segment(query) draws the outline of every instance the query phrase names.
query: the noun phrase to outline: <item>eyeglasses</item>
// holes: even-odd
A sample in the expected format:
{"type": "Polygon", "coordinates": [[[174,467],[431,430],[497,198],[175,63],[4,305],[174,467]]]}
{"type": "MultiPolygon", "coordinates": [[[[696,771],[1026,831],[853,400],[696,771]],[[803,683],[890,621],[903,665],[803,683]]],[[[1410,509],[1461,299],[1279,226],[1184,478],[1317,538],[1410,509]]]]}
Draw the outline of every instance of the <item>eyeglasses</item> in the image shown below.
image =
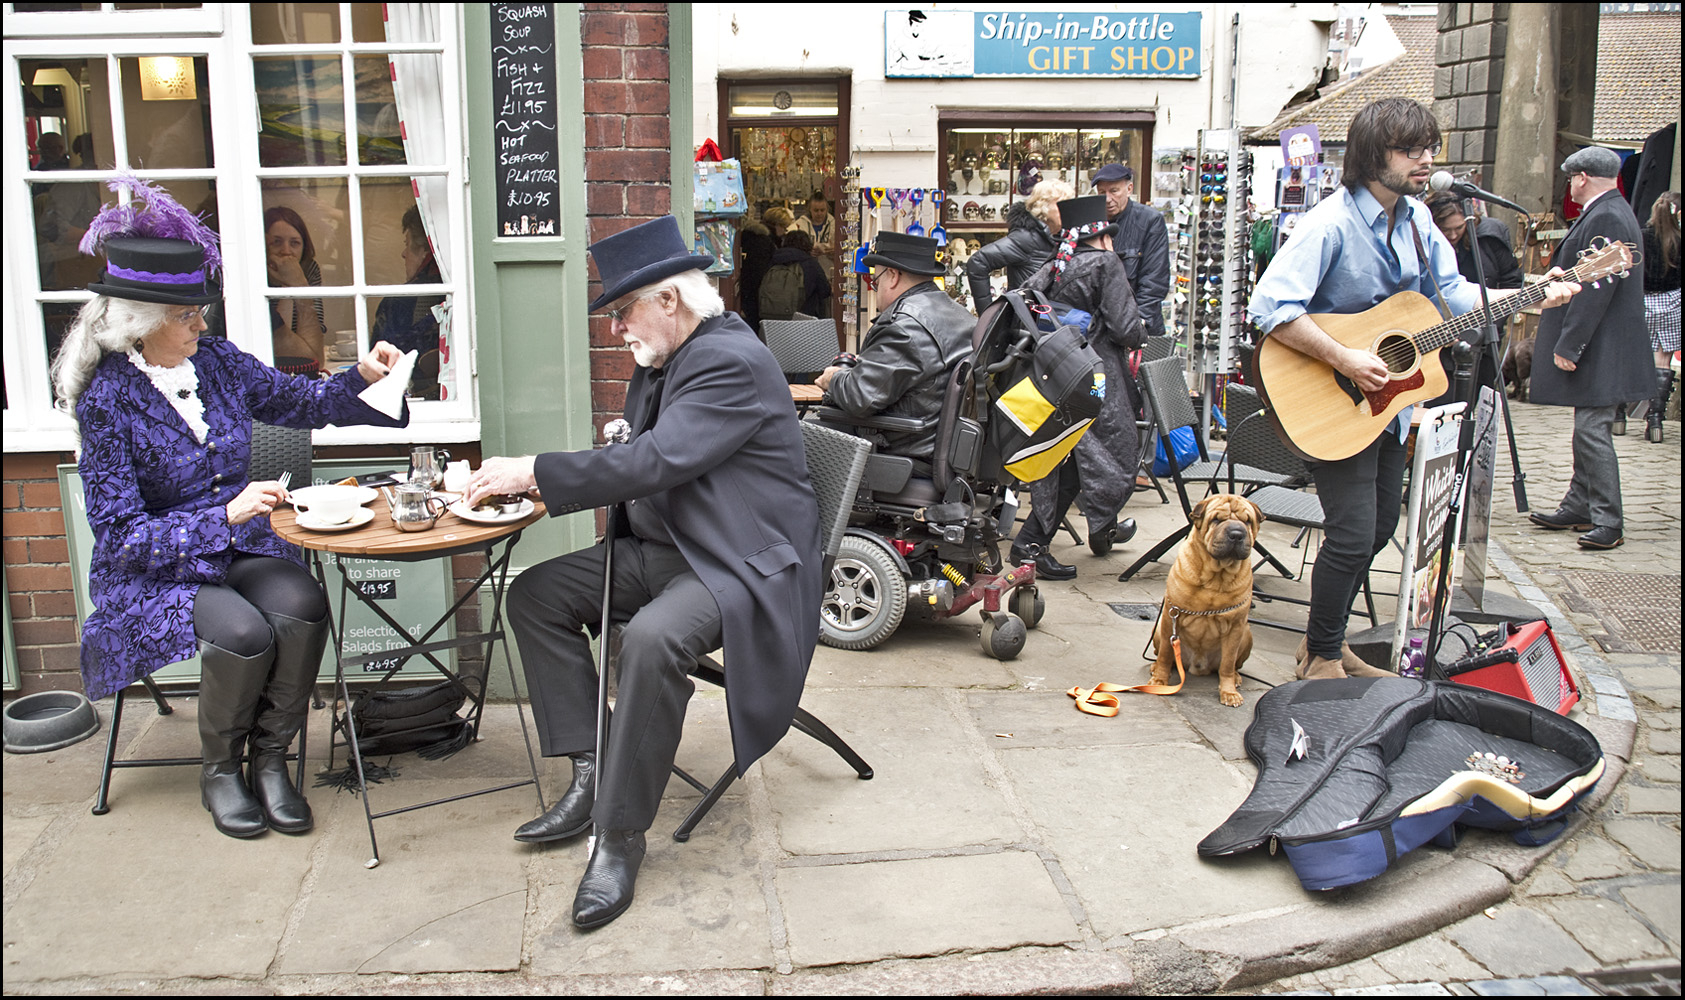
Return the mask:
{"type": "Polygon", "coordinates": [[[607,310],[606,315],[612,323],[623,323],[626,317],[638,303],[660,292],[650,292],[635,298],[625,305],[615,309],[607,310]]]}
{"type": "Polygon", "coordinates": [[[1388,148],[1402,153],[1410,160],[1420,159],[1424,152],[1434,157],[1438,156],[1442,149],[1442,144],[1437,142],[1430,145],[1402,146],[1392,146],[1388,148]]]}
{"type": "Polygon", "coordinates": [[[202,306],[185,310],[172,316],[173,321],[182,325],[191,326],[196,322],[205,318],[205,310],[202,306]]]}

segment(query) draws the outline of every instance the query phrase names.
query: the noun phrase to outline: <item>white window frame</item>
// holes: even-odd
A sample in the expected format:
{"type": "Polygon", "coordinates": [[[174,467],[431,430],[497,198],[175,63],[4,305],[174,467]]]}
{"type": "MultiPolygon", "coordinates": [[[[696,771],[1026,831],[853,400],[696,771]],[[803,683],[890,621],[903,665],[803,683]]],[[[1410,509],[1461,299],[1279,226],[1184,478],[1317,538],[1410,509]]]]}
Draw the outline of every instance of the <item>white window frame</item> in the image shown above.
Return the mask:
{"type": "MultiPolygon", "coordinates": [[[[233,239],[230,234],[262,233],[262,179],[272,177],[342,179],[347,182],[353,274],[359,274],[364,252],[360,190],[353,177],[445,175],[454,235],[447,264],[457,398],[449,401],[412,400],[409,428],[329,427],[314,433],[321,445],[475,441],[479,438],[468,209],[460,5],[443,5],[439,43],[346,43],[331,45],[253,45],[245,5],[206,4],[204,10],[116,12],[107,3],[102,11],[15,15],[6,3],[4,57],[8,83],[0,103],[4,166],[4,238],[0,238],[9,304],[1,310],[7,402],[0,439],[5,453],[69,451],[77,447],[74,419],[53,409],[41,303],[87,300],[85,290],[42,291],[37,285],[31,183],[65,177],[26,170],[20,59],[107,59],[110,69],[114,162],[129,162],[119,59],[164,54],[206,58],[215,167],[136,171],[148,180],[207,179],[217,182],[229,339],[259,358],[271,360],[267,299],[286,296],[269,290],[262,239],[233,239]],[[355,124],[352,58],[397,52],[440,53],[445,106],[464,109],[445,120],[450,161],[437,167],[379,166],[268,168],[258,166],[258,110],[251,57],[267,55],[340,55],[345,72],[348,126],[355,124]]],[[[360,345],[368,343],[368,302],[389,295],[413,295],[414,286],[354,284],[312,288],[312,298],[352,297],[360,345]]],[[[78,171],[74,180],[102,183],[115,175],[110,171],[78,171]]],[[[351,3],[341,3],[342,38],[350,39],[351,3]]]]}

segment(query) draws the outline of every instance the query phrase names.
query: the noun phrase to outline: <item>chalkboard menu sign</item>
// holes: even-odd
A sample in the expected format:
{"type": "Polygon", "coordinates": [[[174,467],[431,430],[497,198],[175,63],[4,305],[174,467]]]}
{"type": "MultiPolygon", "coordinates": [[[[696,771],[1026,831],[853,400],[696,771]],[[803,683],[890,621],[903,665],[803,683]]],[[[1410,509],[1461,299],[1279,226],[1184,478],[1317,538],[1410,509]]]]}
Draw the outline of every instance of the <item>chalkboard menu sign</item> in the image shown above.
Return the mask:
{"type": "Polygon", "coordinates": [[[554,8],[551,3],[492,3],[492,83],[497,199],[497,235],[501,237],[550,236],[559,235],[560,201],[554,8]]]}

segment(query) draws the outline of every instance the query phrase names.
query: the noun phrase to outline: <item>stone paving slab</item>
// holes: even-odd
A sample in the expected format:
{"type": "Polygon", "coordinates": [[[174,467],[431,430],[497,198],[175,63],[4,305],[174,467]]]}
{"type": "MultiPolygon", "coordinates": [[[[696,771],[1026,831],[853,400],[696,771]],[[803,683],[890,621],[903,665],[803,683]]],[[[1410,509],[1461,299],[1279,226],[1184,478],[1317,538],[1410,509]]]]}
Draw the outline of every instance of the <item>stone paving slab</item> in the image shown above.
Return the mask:
{"type": "Polygon", "coordinates": [[[132,770],[121,810],[98,818],[81,810],[14,900],[8,895],[4,926],[7,981],[45,982],[89,976],[192,977],[250,979],[264,977],[276,956],[316,838],[268,834],[245,842],[218,834],[199,802],[198,782],[183,768],[132,770]]]}
{"type": "MultiPolygon", "coordinates": [[[[524,863],[529,850],[507,837],[531,812],[530,789],[514,789],[375,820],[382,864],[370,870],[368,833],[360,801],[348,795],[312,799],[318,818],[310,876],[314,889],[298,911],[278,971],[285,974],[469,971],[511,970],[519,967],[527,885],[524,863]]],[[[459,794],[480,786],[470,781],[410,780],[377,801],[379,808],[393,808],[435,797],[459,794]]]]}
{"type": "Polygon", "coordinates": [[[1600,964],[1564,930],[1546,916],[1513,904],[1504,904],[1456,923],[1445,930],[1445,935],[1492,973],[1504,977],[1528,976],[1596,969],[1600,964]]]}
{"type": "Polygon", "coordinates": [[[1081,933],[1040,857],[1030,852],[1011,852],[787,869],[777,874],[778,892],[788,922],[792,960],[804,967],[1041,944],[1056,944],[1077,939],[1081,933]]]}

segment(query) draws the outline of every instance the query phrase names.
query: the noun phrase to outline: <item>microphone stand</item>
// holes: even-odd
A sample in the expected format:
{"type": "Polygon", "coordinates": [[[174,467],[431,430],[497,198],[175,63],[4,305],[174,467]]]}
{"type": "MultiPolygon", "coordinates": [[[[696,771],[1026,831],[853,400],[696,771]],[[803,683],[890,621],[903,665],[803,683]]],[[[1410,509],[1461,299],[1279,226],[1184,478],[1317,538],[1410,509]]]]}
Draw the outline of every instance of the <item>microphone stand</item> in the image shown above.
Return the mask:
{"type": "MultiPolygon", "coordinates": [[[[1506,432],[1513,472],[1512,489],[1517,513],[1525,513],[1530,509],[1525,487],[1526,473],[1521,469],[1512,416],[1502,378],[1502,362],[1510,347],[1509,338],[1499,336],[1493,321],[1478,232],[1479,218],[1472,213],[1472,198],[1465,196],[1461,202],[1465,223],[1465,238],[1469,243],[1481,299],[1483,340],[1482,351],[1493,363],[1495,373],[1493,386],[1498,397],[1506,432]]],[[[1472,421],[1476,399],[1468,399],[1469,410],[1465,418],[1472,421]]]]}
{"type": "Polygon", "coordinates": [[[1424,676],[1433,679],[1446,679],[1439,667],[1438,653],[1443,639],[1444,615],[1450,604],[1450,570],[1459,541],[1460,520],[1474,440],[1475,416],[1473,400],[1477,397],[1478,380],[1476,355],[1471,345],[1460,341],[1450,346],[1454,361],[1453,400],[1463,402],[1454,477],[1443,529],[1433,604],[1424,651],[1424,676]]]}

